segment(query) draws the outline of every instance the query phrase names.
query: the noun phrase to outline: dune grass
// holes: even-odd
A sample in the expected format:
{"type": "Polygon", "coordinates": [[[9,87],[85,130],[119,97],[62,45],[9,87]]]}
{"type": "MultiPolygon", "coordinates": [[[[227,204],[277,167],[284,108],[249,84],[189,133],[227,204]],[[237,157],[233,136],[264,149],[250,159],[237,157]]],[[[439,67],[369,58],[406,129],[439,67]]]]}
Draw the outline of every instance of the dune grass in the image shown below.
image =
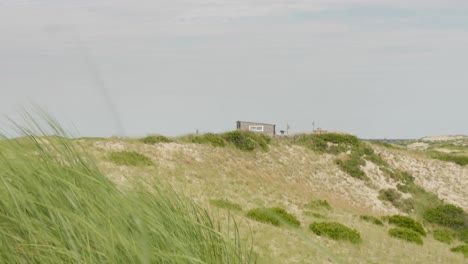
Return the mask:
{"type": "Polygon", "coordinates": [[[65,132],[53,121],[46,119],[48,129],[61,137],[39,137],[46,133],[34,120],[27,120],[32,124],[32,128],[16,127],[16,131],[22,134],[22,138],[1,140],[0,161],[0,258],[3,263],[247,263],[253,262],[251,253],[241,245],[235,222],[229,227],[231,240],[227,238],[226,230],[222,232],[222,225],[212,219],[207,211],[197,205],[189,199],[180,196],[164,183],[147,181],[144,185],[135,183],[135,187],[127,191],[119,190],[97,167],[94,162],[83,150],[66,138],[65,132]]]}

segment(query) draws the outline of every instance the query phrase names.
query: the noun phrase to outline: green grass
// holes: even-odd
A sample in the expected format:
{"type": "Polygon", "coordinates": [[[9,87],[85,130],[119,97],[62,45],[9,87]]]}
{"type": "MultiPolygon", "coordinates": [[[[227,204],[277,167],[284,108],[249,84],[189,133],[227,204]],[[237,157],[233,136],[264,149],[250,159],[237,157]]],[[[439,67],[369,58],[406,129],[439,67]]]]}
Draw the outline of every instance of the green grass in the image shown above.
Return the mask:
{"type": "Polygon", "coordinates": [[[368,222],[375,224],[375,225],[384,226],[383,222],[379,219],[373,216],[365,215],[361,215],[360,218],[361,219],[368,222]]]}
{"type": "Polygon", "coordinates": [[[276,207],[272,208],[257,208],[249,210],[246,214],[247,217],[256,221],[270,224],[276,226],[285,226],[298,227],[300,226],[300,222],[294,215],[290,214],[285,210],[281,208],[276,207]]]}
{"type": "Polygon", "coordinates": [[[328,210],[332,210],[332,208],[330,204],[326,200],[322,200],[318,199],[319,200],[313,200],[306,204],[305,207],[305,208],[318,210],[323,209],[328,210]]]}
{"type": "Polygon", "coordinates": [[[360,243],[362,240],[360,235],[358,231],[350,228],[342,224],[335,222],[315,222],[309,225],[309,229],[314,233],[319,236],[324,236],[334,240],[341,241],[348,241],[352,243],[360,243]]]}
{"type": "Polygon", "coordinates": [[[468,258],[468,245],[461,245],[450,249],[452,252],[457,253],[461,253],[466,257],[464,258],[468,258]]]}
{"type": "Polygon", "coordinates": [[[336,163],[340,169],[348,174],[353,177],[359,179],[363,180],[367,180],[369,179],[365,173],[360,167],[365,165],[365,160],[362,159],[358,154],[354,153],[355,154],[348,155],[346,158],[342,159],[340,158],[335,160],[336,163]]]}
{"type": "Polygon", "coordinates": [[[231,202],[225,199],[218,199],[214,200],[210,200],[210,203],[215,206],[219,208],[221,208],[234,211],[242,211],[242,209],[241,205],[231,202]]]}
{"type": "Polygon", "coordinates": [[[426,232],[423,227],[422,224],[409,217],[401,215],[395,215],[385,218],[387,219],[389,223],[402,228],[410,229],[424,236],[426,236],[426,232]]]}
{"type": "Polygon", "coordinates": [[[164,143],[168,143],[172,142],[172,140],[164,136],[160,135],[150,135],[152,136],[148,136],[140,140],[144,143],[147,144],[153,144],[164,143]]]}
{"type": "Polygon", "coordinates": [[[154,164],[151,159],[142,154],[139,153],[134,151],[120,151],[118,152],[114,152],[110,153],[109,158],[110,161],[117,165],[126,166],[150,166],[154,164]]]}
{"type": "Polygon", "coordinates": [[[207,133],[208,134],[198,135],[193,135],[187,136],[185,140],[189,141],[190,143],[203,144],[208,144],[215,147],[225,147],[226,143],[222,136],[217,134],[207,133]]]}
{"type": "Polygon", "coordinates": [[[0,258],[2,263],[203,263],[252,263],[250,250],[241,245],[236,226],[231,222],[229,234],[221,229],[221,223],[215,220],[203,209],[190,200],[176,193],[165,183],[147,181],[142,187],[138,183],[127,191],[120,190],[98,169],[92,158],[88,157],[83,149],[69,140],[62,138],[48,139],[47,143],[30,131],[51,131],[59,135],[65,133],[50,120],[48,130],[39,127],[27,128],[18,128],[26,137],[21,140],[11,139],[2,139],[0,153],[0,258]]]}
{"type": "Polygon", "coordinates": [[[392,237],[410,242],[420,245],[423,245],[423,240],[420,233],[417,232],[411,229],[403,228],[395,228],[389,230],[389,235],[392,237]]]}
{"type": "Polygon", "coordinates": [[[468,227],[465,227],[461,229],[456,231],[456,235],[457,239],[458,239],[463,242],[468,243],[468,227]]]}
{"type": "Polygon", "coordinates": [[[435,152],[431,152],[428,154],[431,158],[449,162],[452,162],[457,164],[461,166],[465,166],[468,165],[468,155],[462,155],[445,153],[435,152]]]}
{"type": "Polygon", "coordinates": [[[453,239],[452,235],[449,232],[445,230],[435,230],[434,229],[433,234],[434,239],[443,243],[449,244],[452,243],[453,239]]]}

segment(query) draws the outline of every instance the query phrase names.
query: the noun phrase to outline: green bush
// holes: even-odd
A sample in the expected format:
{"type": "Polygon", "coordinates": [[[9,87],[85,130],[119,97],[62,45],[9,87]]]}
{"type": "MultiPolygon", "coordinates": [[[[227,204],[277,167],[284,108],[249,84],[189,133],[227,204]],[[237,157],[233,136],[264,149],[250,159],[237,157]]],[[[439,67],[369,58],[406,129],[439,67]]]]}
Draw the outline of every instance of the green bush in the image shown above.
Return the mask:
{"type": "Polygon", "coordinates": [[[322,209],[331,210],[332,208],[330,204],[326,200],[322,200],[318,199],[320,200],[313,200],[306,204],[305,207],[311,209],[322,209]]]}
{"type": "Polygon", "coordinates": [[[324,134],[304,134],[298,135],[293,138],[293,143],[299,145],[303,146],[316,152],[320,153],[324,153],[337,154],[345,152],[351,148],[358,146],[361,144],[360,140],[356,137],[351,135],[331,133],[326,133],[324,134]]]}
{"type": "Polygon", "coordinates": [[[148,136],[142,139],[142,142],[146,144],[150,144],[165,143],[169,143],[173,141],[164,136],[160,135],[151,135],[153,136],[148,136]]]}
{"type": "Polygon", "coordinates": [[[112,152],[109,157],[110,158],[108,159],[117,165],[130,166],[149,166],[153,165],[153,163],[151,159],[145,156],[144,155],[134,151],[121,151],[117,152],[112,152]]]}
{"type": "Polygon", "coordinates": [[[397,226],[403,228],[410,229],[426,237],[426,233],[421,223],[420,223],[409,217],[400,215],[394,215],[387,218],[387,219],[389,223],[397,226]]]}
{"type": "Polygon", "coordinates": [[[320,236],[325,236],[330,238],[334,240],[342,240],[349,241],[353,243],[358,243],[362,241],[361,237],[358,231],[350,228],[342,224],[335,222],[315,222],[309,225],[309,229],[317,235],[320,236]]]}
{"type": "Polygon", "coordinates": [[[405,228],[395,228],[389,230],[389,235],[396,238],[407,241],[415,243],[419,245],[423,245],[423,241],[421,235],[417,232],[413,230],[405,228]]]}
{"type": "Polygon", "coordinates": [[[204,144],[209,144],[215,147],[225,147],[226,143],[222,136],[220,135],[209,133],[201,135],[193,136],[190,137],[190,141],[191,143],[204,144]]]}
{"type": "Polygon", "coordinates": [[[457,231],[457,238],[461,241],[466,242],[464,243],[468,243],[468,228],[466,227],[464,228],[463,228],[457,231]]]}
{"type": "Polygon", "coordinates": [[[238,204],[231,202],[225,199],[219,199],[215,200],[210,200],[210,203],[215,206],[221,208],[230,210],[235,211],[242,211],[242,207],[238,204]]]}
{"type": "Polygon", "coordinates": [[[466,257],[464,258],[468,258],[468,245],[461,245],[450,249],[452,252],[457,253],[461,253],[466,257]]]}
{"type": "Polygon", "coordinates": [[[425,220],[431,223],[439,224],[439,225],[455,229],[462,228],[465,224],[467,216],[463,209],[457,206],[449,204],[445,204],[435,208],[429,209],[424,212],[423,216],[425,220]]]}
{"type": "Polygon", "coordinates": [[[438,241],[449,244],[453,241],[452,235],[448,232],[444,230],[434,230],[433,233],[433,237],[438,241]]]}
{"type": "Polygon", "coordinates": [[[379,219],[373,216],[365,215],[361,215],[360,218],[361,219],[368,222],[373,223],[373,224],[382,226],[384,225],[382,221],[379,219]]]}
{"type": "Polygon", "coordinates": [[[268,151],[269,145],[272,141],[271,137],[262,134],[251,132],[238,130],[234,131],[228,132],[222,135],[223,139],[232,144],[237,148],[244,151],[252,151],[258,148],[264,151],[268,151]]]}
{"type": "Polygon", "coordinates": [[[368,178],[364,171],[359,167],[366,165],[365,164],[365,160],[361,159],[361,158],[358,154],[354,153],[355,154],[348,155],[348,157],[344,159],[336,159],[336,163],[341,170],[347,173],[351,176],[355,178],[363,180],[367,180],[368,178]]]}
{"type": "Polygon", "coordinates": [[[267,223],[271,224],[275,226],[283,226],[281,225],[296,227],[300,227],[300,221],[294,216],[290,214],[282,208],[275,207],[273,208],[257,208],[249,210],[246,215],[247,217],[260,222],[267,223]]]}

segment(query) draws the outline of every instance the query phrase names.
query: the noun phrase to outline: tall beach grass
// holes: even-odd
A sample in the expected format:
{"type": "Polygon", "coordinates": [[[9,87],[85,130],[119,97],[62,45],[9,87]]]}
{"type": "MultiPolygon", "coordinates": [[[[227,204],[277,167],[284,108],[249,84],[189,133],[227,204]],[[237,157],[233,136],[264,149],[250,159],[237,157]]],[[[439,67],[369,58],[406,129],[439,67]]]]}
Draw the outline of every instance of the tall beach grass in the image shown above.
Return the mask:
{"type": "Polygon", "coordinates": [[[179,195],[166,184],[159,182],[136,183],[138,188],[119,189],[104,175],[84,150],[67,138],[68,134],[53,120],[43,113],[39,113],[40,120],[27,115],[28,126],[15,125],[15,136],[2,134],[0,141],[0,259],[2,263],[253,263],[251,250],[241,243],[234,221],[222,223],[213,220],[209,213],[189,199],[179,195]]]}

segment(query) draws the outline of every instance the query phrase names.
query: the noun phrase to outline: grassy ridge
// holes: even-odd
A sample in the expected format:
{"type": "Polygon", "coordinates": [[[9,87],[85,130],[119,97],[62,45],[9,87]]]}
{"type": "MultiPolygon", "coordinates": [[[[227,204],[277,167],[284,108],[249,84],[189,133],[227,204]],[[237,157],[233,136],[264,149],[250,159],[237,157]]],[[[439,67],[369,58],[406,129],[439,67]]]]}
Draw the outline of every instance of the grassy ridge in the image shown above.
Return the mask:
{"type": "Polygon", "coordinates": [[[123,192],[115,187],[84,152],[65,138],[64,132],[54,122],[49,122],[50,128],[61,137],[39,137],[30,132],[41,128],[28,129],[18,128],[25,136],[19,139],[1,139],[0,158],[0,258],[4,263],[248,263],[252,261],[249,254],[239,243],[236,227],[232,228],[235,241],[228,240],[220,231],[220,225],[211,218],[207,211],[197,206],[190,200],[180,196],[165,184],[149,182],[143,186],[138,186],[138,191],[123,192]]]}

